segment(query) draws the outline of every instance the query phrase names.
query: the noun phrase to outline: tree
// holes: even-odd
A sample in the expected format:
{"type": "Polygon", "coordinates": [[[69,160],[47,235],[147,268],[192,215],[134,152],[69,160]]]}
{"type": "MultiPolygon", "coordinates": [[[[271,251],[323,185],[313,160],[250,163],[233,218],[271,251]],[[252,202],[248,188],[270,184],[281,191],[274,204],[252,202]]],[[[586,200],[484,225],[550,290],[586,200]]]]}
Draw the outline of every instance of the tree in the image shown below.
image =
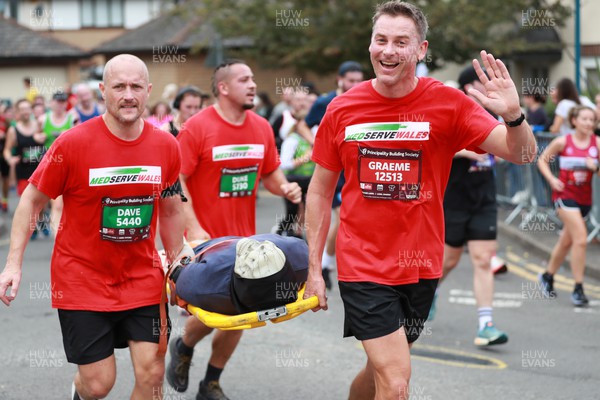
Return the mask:
{"type": "MultiPolygon", "coordinates": [[[[368,50],[372,26],[371,18],[378,1],[366,0],[204,0],[199,7],[197,2],[183,3],[186,13],[199,14],[225,38],[246,37],[252,39],[254,45],[227,51],[230,56],[248,57],[259,61],[263,67],[293,67],[300,73],[308,71],[327,73],[334,71],[342,60],[356,60],[366,66],[370,64],[368,50]]],[[[479,50],[485,49],[495,54],[505,56],[516,50],[521,51],[538,50],[557,45],[550,43],[528,43],[525,37],[526,31],[537,28],[549,29],[554,26],[561,26],[571,10],[556,0],[414,0],[415,4],[422,8],[428,18],[430,29],[428,35],[429,51],[425,61],[431,70],[439,68],[448,62],[462,63],[476,56],[479,50]]]]}

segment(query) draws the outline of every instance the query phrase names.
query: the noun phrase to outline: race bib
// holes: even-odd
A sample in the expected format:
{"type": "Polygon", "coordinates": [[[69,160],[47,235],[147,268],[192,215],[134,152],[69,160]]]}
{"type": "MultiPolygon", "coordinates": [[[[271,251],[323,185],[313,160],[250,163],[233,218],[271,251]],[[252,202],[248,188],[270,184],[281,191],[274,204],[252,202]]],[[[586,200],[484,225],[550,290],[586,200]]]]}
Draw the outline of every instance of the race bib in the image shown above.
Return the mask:
{"type": "Polygon", "coordinates": [[[224,198],[249,196],[253,193],[256,183],[259,165],[239,168],[223,168],[221,171],[220,190],[219,197],[224,198]]]}
{"type": "Polygon", "coordinates": [[[591,172],[587,168],[585,169],[575,170],[569,171],[568,177],[568,181],[573,184],[578,186],[585,185],[589,185],[591,181],[593,176],[591,172]]]}
{"type": "Polygon", "coordinates": [[[587,160],[583,157],[571,156],[561,156],[559,159],[559,166],[561,170],[567,170],[567,182],[570,184],[579,186],[580,185],[587,185],[591,182],[593,175],[591,171],[587,168],[585,160],[587,160]]]}
{"type": "Polygon", "coordinates": [[[369,148],[358,146],[358,178],[363,197],[371,199],[392,200],[402,200],[407,201],[419,199],[421,186],[421,169],[422,157],[421,150],[399,149],[369,148]]]}
{"type": "Polygon", "coordinates": [[[129,243],[147,239],[150,235],[150,227],[152,219],[154,203],[154,196],[138,196],[126,197],[115,199],[107,197],[102,199],[102,223],[100,232],[102,240],[107,240],[122,243],[129,243]]]}

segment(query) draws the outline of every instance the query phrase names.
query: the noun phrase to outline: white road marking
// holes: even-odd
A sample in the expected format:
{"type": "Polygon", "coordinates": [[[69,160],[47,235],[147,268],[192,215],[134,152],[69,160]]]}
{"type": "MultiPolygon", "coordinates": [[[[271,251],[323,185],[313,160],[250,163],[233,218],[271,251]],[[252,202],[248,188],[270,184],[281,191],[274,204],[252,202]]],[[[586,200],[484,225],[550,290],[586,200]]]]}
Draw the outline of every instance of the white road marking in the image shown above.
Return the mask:
{"type": "MultiPolygon", "coordinates": [[[[522,306],[523,302],[515,300],[506,300],[496,299],[498,300],[493,300],[492,305],[495,308],[518,308],[522,306]]],[[[447,300],[451,303],[463,305],[476,305],[476,301],[474,297],[460,297],[450,296],[447,300]]]]}

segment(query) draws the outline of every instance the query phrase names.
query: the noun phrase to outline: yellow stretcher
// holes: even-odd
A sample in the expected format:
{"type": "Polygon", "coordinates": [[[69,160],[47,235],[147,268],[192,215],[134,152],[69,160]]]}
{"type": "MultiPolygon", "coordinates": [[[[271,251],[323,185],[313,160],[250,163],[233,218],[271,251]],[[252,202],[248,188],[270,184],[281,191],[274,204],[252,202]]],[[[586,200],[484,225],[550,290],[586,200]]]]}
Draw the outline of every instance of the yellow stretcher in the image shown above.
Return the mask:
{"type": "MultiPolygon", "coordinates": [[[[208,327],[215,328],[221,330],[233,330],[250,329],[265,326],[267,321],[274,323],[280,323],[292,319],[309,310],[315,308],[319,304],[317,296],[312,296],[306,299],[303,299],[305,288],[304,283],[298,292],[297,300],[284,306],[236,315],[228,315],[207,311],[199,307],[188,304],[186,308],[188,312],[194,316],[208,327]]],[[[166,284],[166,293],[170,298],[171,290],[169,284],[166,284]]],[[[166,263],[166,259],[164,255],[164,251],[159,252],[164,265],[166,263]]],[[[193,247],[199,243],[193,242],[189,244],[193,247]]]]}
{"type": "Polygon", "coordinates": [[[303,285],[298,293],[297,300],[284,306],[274,308],[265,310],[251,312],[237,315],[226,315],[208,311],[192,305],[187,305],[187,311],[198,319],[208,327],[224,330],[233,330],[250,329],[265,326],[267,321],[274,323],[278,323],[292,319],[307,311],[319,305],[317,296],[313,296],[303,300],[305,285],[303,285]]]}

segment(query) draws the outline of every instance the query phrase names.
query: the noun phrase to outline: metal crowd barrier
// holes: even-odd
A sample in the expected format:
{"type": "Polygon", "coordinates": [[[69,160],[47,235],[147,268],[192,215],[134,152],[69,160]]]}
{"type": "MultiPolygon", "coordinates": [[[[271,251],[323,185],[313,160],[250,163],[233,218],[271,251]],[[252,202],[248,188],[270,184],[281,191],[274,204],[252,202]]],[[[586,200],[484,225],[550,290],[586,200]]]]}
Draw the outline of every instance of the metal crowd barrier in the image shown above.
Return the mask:
{"type": "Polygon", "coordinates": [[[589,233],[587,239],[588,242],[592,241],[596,236],[600,241],[600,178],[596,175],[593,182],[593,194],[592,192],[593,203],[592,208],[589,215],[588,224],[588,231],[589,233]]]}
{"type": "MultiPolygon", "coordinates": [[[[497,202],[501,205],[512,209],[504,222],[510,225],[520,214],[522,218],[520,225],[521,229],[533,221],[545,221],[550,220],[562,227],[562,223],[556,214],[552,200],[552,190],[545,179],[538,170],[536,163],[521,165],[517,165],[501,160],[496,166],[497,202]]],[[[593,206],[587,220],[589,235],[588,242],[600,234],[600,179],[595,175],[593,183],[593,206]]],[[[538,147],[536,161],[546,147],[557,136],[546,132],[536,132],[536,136],[538,147]]],[[[554,174],[558,175],[559,168],[557,160],[553,160],[549,165],[554,174]]]]}

